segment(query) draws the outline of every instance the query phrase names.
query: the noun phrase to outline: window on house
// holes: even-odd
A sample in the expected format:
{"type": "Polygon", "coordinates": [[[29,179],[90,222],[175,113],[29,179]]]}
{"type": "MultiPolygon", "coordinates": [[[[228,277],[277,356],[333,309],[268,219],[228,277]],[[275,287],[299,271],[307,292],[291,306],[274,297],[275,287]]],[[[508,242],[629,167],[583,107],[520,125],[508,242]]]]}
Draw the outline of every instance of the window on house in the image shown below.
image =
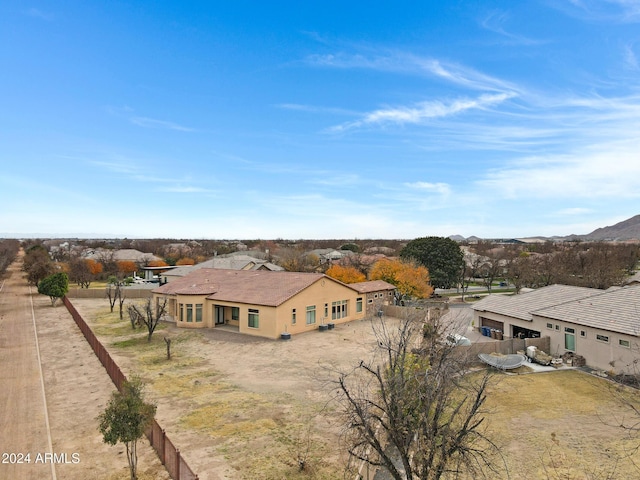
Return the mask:
{"type": "Polygon", "coordinates": [[[565,331],[566,333],[575,334],[575,330],[574,328],[566,327],[565,326],[565,331]]]}
{"type": "Polygon", "coordinates": [[[587,334],[586,331],[582,330],[580,332],[580,336],[584,338],[586,338],[587,334]]]}
{"type": "Polygon", "coordinates": [[[373,303],[373,299],[369,298],[367,301],[368,304],[372,304],[373,303]]]}
{"type": "Polygon", "coordinates": [[[296,324],[296,309],[294,309],[296,308],[292,309],[292,318],[291,322],[292,324],[296,324]]]}
{"type": "Polygon", "coordinates": [[[189,322],[193,322],[193,304],[186,304],[186,321],[189,322]]]}
{"type": "Polygon", "coordinates": [[[626,348],[630,348],[630,341],[628,340],[623,339],[619,339],[619,345],[626,348]]]}
{"type": "Polygon", "coordinates": [[[329,315],[329,312],[328,305],[326,302],[324,305],[324,318],[327,319],[329,315]]]}
{"type": "Polygon", "coordinates": [[[308,325],[315,324],[316,322],[316,306],[314,305],[312,306],[307,306],[306,309],[306,324],[308,325]]]}
{"type": "Polygon", "coordinates": [[[556,324],[555,326],[555,330],[560,330],[560,326],[556,324]]]}
{"type": "Polygon", "coordinates": [[[232,320],[239,320],[240,314],[240,308],[238,307],[232,307],[232,320]]]}
{"type": "Polygon", "coordinates": [[[182,322],[184,321],[184,315],[183,308],[184,306],[181,302],[179,305],[179,321],[182,322]]]}
{"type": "Polygon", "coordinates": [[[549,329],[553,329],[553,324],[551,323],[546,323],[546,327],[549,329]]]}
{"type": "Polygon", "coordinates": [[[599,335],[599,334],[595,336],[597,340],[605,343],[609,343],[609,337],[605,335],[599,335]]]}
{"type": "Polygon", "coordinates": [[[255,309],[248,309],[248,327],[253,328],[259,328],[259,310],[255,309]]]}
{"type": "Polygon", "coordinates": [[[388,295],[391,296],[393,296],[393,292],[391,291],[389,291],[388,295]]]}
{"type": "Polygon", "coordinates": [[[359,313],[363,311],[363,301],[362,297],[358,297],[356,300],[356,312],[359,313]]]}
{"type": "Polygon", "coordinates": [[[334,320],[344,318],[348,316],[347,310],[347,306],[348,300],[341,300],[343,301],[332,302],[332,319],[334,320]]]}
{"type": "Polygon", "coordinates": [[[201,304],[196,304],[196,312],[195,321],[198,322],[202,322],[202,311],[203,305],[201,304]]]}

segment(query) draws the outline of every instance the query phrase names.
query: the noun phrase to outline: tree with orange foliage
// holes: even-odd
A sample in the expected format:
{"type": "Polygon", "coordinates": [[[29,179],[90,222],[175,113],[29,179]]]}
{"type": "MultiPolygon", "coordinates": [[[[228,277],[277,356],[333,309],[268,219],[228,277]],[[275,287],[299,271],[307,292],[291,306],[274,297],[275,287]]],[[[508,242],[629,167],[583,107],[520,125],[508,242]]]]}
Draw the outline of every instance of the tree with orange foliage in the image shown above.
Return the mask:
{"type": "Polygon", "coordinates": [[[331,266],[326,272],[325,271],[326,275],[339,281],[348,284],[353,283],[362,282],[366,281],[366,276],[354,267],[345,267],[337,264],[331,266]]]}
{"type": "Polygon", "coordinates": [[[192,258],[186,257],[184,257],[176,261],[176,265],[178,266],[187,265],[193,265],[195,264],[195,260],[192,258]]]}
{"type": "Polygon", "coordinates": [[[97,275],[103,271],[103,264],[92,259],[83,259],[79,257],[75,257],[69,263],[69,278],[82,288],[89,288],[91,281],[94,280],[97,275]]]}
{"type": "Polygon", "coordinates": [[[103,272],[103,265],[99,262],[96,261],[92,259],[88,259],[86,260],[87,266],[91,274],[95,276],[103,272]]]}
{"type": "Polygon", "coordinates": [[[125,276],[132,274],[138,269],[137,265],[135,262],[128,260],[122,260],[124,261],[119,261],[117,262],[118,272],[119,272],[125,276]]]}
{"type": "Polygon", "coordinates": [[[381,259],[373,265],[369,275],[369,280],[383,280],[396,286],[399,293],[403,295],[418,298],[429,298],[433,292],[433,288],[429,282],[429,273],[426,267],[418,265],[413,262],[408,262],[399,260],[381,259]]]}
{"type": "MultiPolygon", "coordinates": [[[[147,265],[149,267],[158,267],[169,266],[165,261],[161,260],[151,260],[153,261],[149,261],[147,265]]],[[[165,271],[163,270],[159,270],[158,273],[162,273],[165,271]]]]}

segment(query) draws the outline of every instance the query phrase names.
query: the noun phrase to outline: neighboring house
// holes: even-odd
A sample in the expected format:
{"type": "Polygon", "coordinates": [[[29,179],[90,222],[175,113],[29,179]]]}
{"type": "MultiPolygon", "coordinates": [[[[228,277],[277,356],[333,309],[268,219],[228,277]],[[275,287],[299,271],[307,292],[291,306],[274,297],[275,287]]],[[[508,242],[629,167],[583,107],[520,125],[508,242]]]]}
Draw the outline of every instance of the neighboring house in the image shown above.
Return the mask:
{"type": "Polygon", "coordinates": [[[100,248],[85,251],[83,255],[84,258],[91,259],[98,261],[104,258],[111,258],[112,255],[114,261],[131,261],[140,265],[145,265],[152,261],[162,260],[161,258],[149,253],[145,253],[135,249],[126,249],[112,250],[100,248]]]}
{"type": "Polygon", "coordinates": [[[198,269],[207,268],[237,270],[258,270],[283,271],[283,268],[265,260],[246,255],[232,255],[216,256],[213,258],[195,265],[181,266],[175,268],[162,274],[162,283],[166,283],[171,282],[177,278],[183,277],[198,269]]]}
{"type": "Polygon", "coordinates": [[[623,287],[615,287],[605,290],[559,285],[551,285],[533,291],[512,296],[491,295],[473,305],[475,325],[499,329],[505,337],[531,337],[550,336],[551,355],[562,355],[567,352],[572,352],[585,358],[588,366],[618,373],[629,372],[640,366],[636,364],[640,359],[640,284],[623,287]]]}
{"type": "Polygon", "coordinates": [[[626,285],[640,285],[640,272],[635,272],[634,274],[626,279],[625,282],[626,285]]]}
{"type": "Polygon", "coordinates": [[[382,305],[394,305],[394,294],[396,290],[395,286],[382,280],[376,280],[374,281],[369,281],[349,284],[349,286],[357,290],[362,295],[365,297],[366,311],[366,315],[375,315],[382,305]]]}
{"type": "Polygon", "coordinates": [[[319,259],[321,264],[330,264],[343,258],[353,254],[353,252],[346,250],[339,250],[328,248],[326,249],[316,249],[309,252],[309,254],[316,255],[319,259]]]}
{"type": "MultiPolygon", "coordinates": [[[[336,324],[364,318],[367,314],[365,306],[366,294],[359,291],[353,284],[346,285],[323,274],[292,272],[273,272],[265,270],[233,270],[200,268],[180,278],[176,278],[153,291],[156,303],[167,298],[167,313],[175,320],[178,327],[197,328],[214,328],[220,325],[236,326],[240,333],[277,339],[283,332],[295,334],[317,329],[319,325],[332,323],[336,324]]],[[[382,291],[387,291],[386,287],[378,284],[382,291]]]]}

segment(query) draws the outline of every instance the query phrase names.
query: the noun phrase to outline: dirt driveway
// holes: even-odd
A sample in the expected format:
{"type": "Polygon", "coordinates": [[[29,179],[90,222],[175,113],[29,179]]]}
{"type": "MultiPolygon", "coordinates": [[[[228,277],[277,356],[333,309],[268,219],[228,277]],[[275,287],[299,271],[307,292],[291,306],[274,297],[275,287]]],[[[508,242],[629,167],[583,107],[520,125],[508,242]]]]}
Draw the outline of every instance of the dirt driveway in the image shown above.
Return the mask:
{"type": "MultiPolygon", "coordinates": [[[[61,302],[53,309],[48,299],[27,286],[20,270],[20,262],[10,266],[0,294],[0,444],[0,479],[125,479],[129,477],[123,445],[112,447],[104,444],[98,431],[96,417],[104,408],[115,387],[61,302]]],[[[142,479],[169,478],[145,438],[140,447],[140,470],[142,479]]]]}

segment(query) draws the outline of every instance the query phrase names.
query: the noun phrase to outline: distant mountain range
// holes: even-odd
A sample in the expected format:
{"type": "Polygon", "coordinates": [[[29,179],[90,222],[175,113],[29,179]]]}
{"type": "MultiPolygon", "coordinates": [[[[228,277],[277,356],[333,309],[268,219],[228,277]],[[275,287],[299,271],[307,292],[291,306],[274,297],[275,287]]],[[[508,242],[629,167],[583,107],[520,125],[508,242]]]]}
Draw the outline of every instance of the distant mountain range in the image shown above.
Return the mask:
{"type": "Polygon", "coordinates": [[[640,215],[635,215],[635,216],[611,226],[599,228],[586,235],[573,235],[569,237],[576,237],[584,240],[595,241],[599,241],[630,240],[635,239],[640,241],[640,215]]]}
{"type": "MultiPolygon", "coordinates": [[[[540,237],[529,237],[518,240],[525,240],[542,242],[547,240],[558,241],[569,241],[573,240],[592,241],[615,241],[636,240],[640,241],[640,215],[635,216],[611,226],[601,227],[588,234],[581,234],[583,235],[573,234],[568,236],[540,237]]],[[[466,238],[460,235],[451,235],[449,238],[459,242],[467,241],[471,242],[481,240],[474,236],[466,238]]]]}

